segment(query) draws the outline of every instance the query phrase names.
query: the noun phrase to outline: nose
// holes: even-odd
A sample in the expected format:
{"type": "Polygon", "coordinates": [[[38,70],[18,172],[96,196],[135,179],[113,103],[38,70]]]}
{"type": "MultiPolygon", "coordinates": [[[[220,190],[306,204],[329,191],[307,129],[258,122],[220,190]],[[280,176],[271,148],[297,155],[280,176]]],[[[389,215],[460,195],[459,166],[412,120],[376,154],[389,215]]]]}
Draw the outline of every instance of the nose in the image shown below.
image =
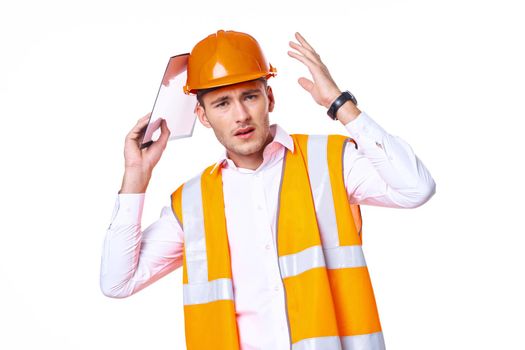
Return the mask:
{"type": "Polygon", "coordinates": [[[237,123],[243,123],[250,119],[251,117],[248,109],[242,102],[238,101],[235,104],[234,113],[235,119],[237,123]]]}

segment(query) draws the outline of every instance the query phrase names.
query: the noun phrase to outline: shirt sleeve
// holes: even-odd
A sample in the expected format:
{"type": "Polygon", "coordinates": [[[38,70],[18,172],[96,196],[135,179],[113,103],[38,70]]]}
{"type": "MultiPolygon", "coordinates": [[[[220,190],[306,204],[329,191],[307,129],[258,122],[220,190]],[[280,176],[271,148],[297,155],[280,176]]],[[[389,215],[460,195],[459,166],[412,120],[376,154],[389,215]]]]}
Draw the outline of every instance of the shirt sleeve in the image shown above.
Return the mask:
{"type": "Polygon", "coordinates": [[[116,200],[110,225],[106,233],[103,248],[100,276],[100,287],[105,296],[116,298],[123,298],[134,294],[182,265],[183,244],[183,232],[175,217],[171,208],[167,206],[162,209],[160,217],[143,231],[141,229],[141,223],[145,194],[119,194],[116,200]]]}
{"type": "Polygon", "coordinates": [[[433,195],[436,187],[435,182],[430,173],[423,163],[415,154],[409,144],[399,137],[391,135],[387,132],[369,116],[363,112],[356,118],[344,126],[357,145],[351,142],[346,143],[343,164],[345,184],[350,203],[399,208],[415,208],[427,202],[433,195]]]}

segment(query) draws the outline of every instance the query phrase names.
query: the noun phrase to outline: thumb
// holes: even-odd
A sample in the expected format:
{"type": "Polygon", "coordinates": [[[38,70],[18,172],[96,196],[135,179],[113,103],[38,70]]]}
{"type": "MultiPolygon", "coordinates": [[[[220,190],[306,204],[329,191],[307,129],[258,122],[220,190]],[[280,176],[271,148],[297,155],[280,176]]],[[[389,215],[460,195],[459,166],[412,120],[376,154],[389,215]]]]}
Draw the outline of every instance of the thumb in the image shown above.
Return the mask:
{"type": "Polygon", "coordinates": [[[160,134],[159,138],[148,147],[146,151],[147,153],[158,154],[158,152],[162,153],[165,148],[167,144],[170,132],[168,128],[167,127],[167,123],[165,119],[162,119],[160,123],[161,134],[160,134]]]}
{"type": "Polygon", "coordinates": [[[168,140],[170,135],[170,131],[168,127],[167,126],[167,122],[164,118],[161,123],[161,134],[158,141],[160,141],[160,144],[164,145],[166,144],[168,140]]]}
{"type": "Polygon", "coordinates": [[[308,79],[302,77],[298,79],[298,82],[306,91],[311,92],[312,89],[314,85],[314,83],[308,79]]]}

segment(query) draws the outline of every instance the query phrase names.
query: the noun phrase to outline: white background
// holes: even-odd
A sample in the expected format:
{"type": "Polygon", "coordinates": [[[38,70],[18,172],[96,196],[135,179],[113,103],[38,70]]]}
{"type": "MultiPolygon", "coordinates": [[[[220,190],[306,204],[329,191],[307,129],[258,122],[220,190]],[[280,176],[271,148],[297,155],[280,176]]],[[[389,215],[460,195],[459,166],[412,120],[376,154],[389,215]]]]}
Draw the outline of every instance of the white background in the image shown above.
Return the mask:
{"type": "MultiPolygon", "coordinates": [[[[388,349],[525,349],[522,335],[524,323],[524,234],[523,99],[525,77],[524,14],[516,1],[321,1],[316,2],[266,1],[213,2],[191,1],[139,2],[3,1],[0,6],[0,101],[1,131],[0,349],[184,349],[180,269],[129,299],[116,300],[103,297],[98,285],[101,248],[123,172],[123,139],[136,120],[151,110],[169,56],[189,51],[197,41],[221,28],[249,32],[260,41],[268,59],[278,70],[278,77],[271,80],[277,104],[271,119],[292,133],[346,133],[342,125],[330,121],[325,113],[297,83],[297,77],[310,75],[301,63],[287,56],[288,43],[299,30],[318,52],[341,89],[350,89],[358,98],[359,106],[389,132],[406,140],[431,172],[437,183],[437,193],[425,206],[412,210],[362,207],[364,219],[364,248],[373,281],[388,349]]],[[[143,220],[144,226],[156,219],[175,187],[214,161],[221,150],[212,132],[197,123],[194,138],[170,142],[149,186],[143,220]]]]}

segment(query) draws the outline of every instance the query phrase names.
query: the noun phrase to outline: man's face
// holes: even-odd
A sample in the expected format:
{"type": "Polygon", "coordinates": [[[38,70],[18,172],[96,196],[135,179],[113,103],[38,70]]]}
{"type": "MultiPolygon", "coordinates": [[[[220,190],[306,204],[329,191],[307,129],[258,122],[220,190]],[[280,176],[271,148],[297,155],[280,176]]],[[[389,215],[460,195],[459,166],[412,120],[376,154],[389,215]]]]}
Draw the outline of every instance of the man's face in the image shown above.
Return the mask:
{"type": "Polygon", "coordinates": [[[265,88],[263,81],[256,80],[227,86],[212,91],[204,95],[202,99],[204,106],[198,105],[196,111],[200,121],[204,126],[213,128],[215,134],[220,143],[228,150],[228,155],[235,161],[234,157],[258,156],[262,155],[263,148],[270,140],[269,114],[274,108],[274,97],[270,87],[265,88]]]}

